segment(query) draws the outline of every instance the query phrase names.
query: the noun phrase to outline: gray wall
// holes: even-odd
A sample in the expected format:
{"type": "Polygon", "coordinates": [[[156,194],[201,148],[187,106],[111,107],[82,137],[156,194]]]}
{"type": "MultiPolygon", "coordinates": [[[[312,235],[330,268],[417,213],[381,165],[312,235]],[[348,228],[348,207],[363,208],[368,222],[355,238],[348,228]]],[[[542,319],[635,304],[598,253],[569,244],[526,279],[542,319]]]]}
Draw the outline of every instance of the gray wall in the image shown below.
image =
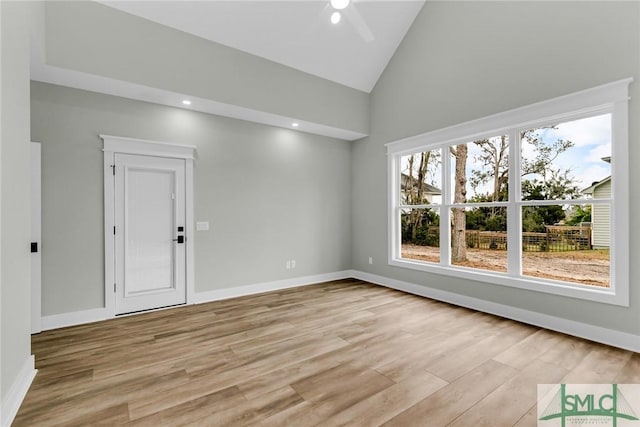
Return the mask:
{"type": "Polygon", "coordinates": [[[47,3],[47,63],[52,65],[222,102],[366,134],[368,130],[368,94],[186,33],[92,2],[82,1],[56,1],[47,3]]]}
{"type": "MultiPolygon", "coordinates": [[[[640,2],[477,2],[428,2],[418,16],[372,93],[370,137],[354,144],[352,153],[353,233],[353,265],[355,269],[556,316],[633,333],[640,334],[640,290],[634,278],[640,277],[640,265],[635,261],[640,255],[640,228],[631,229],[631,308],[624,308],[408,270],[387,265],[387,180],[385,143],[624,78],[632,77],[630,112],[630,165],[640,164],[640,19],[640,2]],[[374,257],[374,265],[368,265],[368,256],[374,257]]],[[[631,195],[640,192],[640,170],[631,168],[631,195]]],[[[639,198],[631,198],[632,213],[640,210],[639,198]]]]}
{"type": "Polygon", "coordinates": [[[102,141],[97,134],[105,134],[197,145],[199,157],[195,164],[195,217],[197,221],[210,221],[212,230],[195,234],[196,291],[198,292],[350,269],[351,162],[350,143],[294,131],[46,84],[33,82],[31,88],[32,138],[42,143],[43,215],[43,316],[101,307],[104,303],[103,172],[102,141]],[[285,270],[285,262],[288,258],[297,260],[296,270],[285,270]]]}
{"type": "Polygon", "coordinates": [[[30,35],[33,23],[42,17],[42,5],[35,2],[10,2],[2,1],[0,7],[2,12],[1,31],[1,76],[0,171],[0,229],[1,235],[0,258],[0,403],[4,401],[20,370],[28,360],[30,353],[30,254],[29,250],[30,232],[30,184],[29,165],[30,147],[29,122],[30,118],[29,99],[29,57],[30,35]]]}

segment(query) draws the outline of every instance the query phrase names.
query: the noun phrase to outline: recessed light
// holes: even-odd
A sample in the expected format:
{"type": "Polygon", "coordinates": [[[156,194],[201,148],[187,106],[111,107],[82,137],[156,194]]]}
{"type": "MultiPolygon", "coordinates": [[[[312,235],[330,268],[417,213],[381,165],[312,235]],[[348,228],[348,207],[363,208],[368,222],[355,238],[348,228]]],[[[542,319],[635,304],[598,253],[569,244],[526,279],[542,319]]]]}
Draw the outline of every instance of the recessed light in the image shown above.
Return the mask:
{"type": "Polygon", "coordinates": [[[297,127],[300,125],[297,123],[292,123],[292,127],[297,127]]]}
{"type": "Polygon", "coordinates": [[[341,19],[341,15],[340,12],[335,11],[331,16],[331,23],[334,24],[334,25],[339,23],[341,19]]]}
{"type": "Polygon", "coordinates": [[[351,0],[331,0],[330,2],[332,7],[338,10],[341,10],[345,8],[349,5],[350,1],[351,0]]]}
{"type": "Polygon", "coordinates": [[[183,100],[182,103],[184,105],[191,105],[191,101],[189,100],[183,100]]]}

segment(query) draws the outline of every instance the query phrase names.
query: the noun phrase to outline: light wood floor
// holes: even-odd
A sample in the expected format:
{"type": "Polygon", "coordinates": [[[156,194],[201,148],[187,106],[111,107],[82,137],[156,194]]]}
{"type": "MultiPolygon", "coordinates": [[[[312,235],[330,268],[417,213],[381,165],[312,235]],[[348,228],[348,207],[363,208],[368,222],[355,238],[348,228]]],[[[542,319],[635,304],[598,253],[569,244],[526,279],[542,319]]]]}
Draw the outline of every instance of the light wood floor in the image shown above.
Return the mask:
{"type": "Polygon", "coordinates": [[[275,426],[350,425],[373,426],[536,426],[536,384],[541,383],[640,383],[640,355],[354,280],[344,280],[278,292],[156,312],[41,333],[32,338],[38,374],[15,420],[15,426],[76,426],[125,424],[151,426],[233,426],[252,425],[275,426]]]}

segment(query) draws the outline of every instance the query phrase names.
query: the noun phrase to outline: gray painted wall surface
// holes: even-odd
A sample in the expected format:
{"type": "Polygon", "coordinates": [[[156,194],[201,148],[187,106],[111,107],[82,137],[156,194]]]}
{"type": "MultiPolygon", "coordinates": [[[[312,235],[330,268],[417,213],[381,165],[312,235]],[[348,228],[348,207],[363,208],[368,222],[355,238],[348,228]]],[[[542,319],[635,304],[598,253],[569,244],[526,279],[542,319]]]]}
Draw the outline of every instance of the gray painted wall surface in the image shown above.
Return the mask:
{"type": "Polygon", "coordinates": [[[4,399],[30,354],[30,254],[29,250],[30,232],[30,176],[29,167],[30,145],[29,122],[30,118],[29,97],[29,58],[30,30],[42,6],[35,2],[4,2],[0,3],[2,11],[1,32],[1,94],[1,112],[0,137],[1,145],[0,228],[1,232],[0,267],[0,345],[1,349],[0,384],[0,402],[4,399]]]}
{"type": "Polygon", "coordinates": [[[210,221],[211,231],[195,233],[196,292],[200,292],[302,276],[339,271],[350,268],[351,206],[350,145],[346,142],[309,134],[110,96],[34,82],[32,86],[32,136],[42,144],[43,202],[43,315],[49,315],[101,307],[104,303],[103,166],[102,140],[97,135],[103,134],[197,145],[199,158],[195,161],[195,220],[210,221]],[[296,259],[296,269],[285,270],[285,260],[296,259]]]}
{"type": "MultiPolygon", "coordinates": [[[[630,165],[640,164],[640,2],[477,2],[428,2],[421,11],[372,93],[370,137],[354,143],[352,152],[353,234],[353,268],[358,270],[565,318],[637,334],[640,333],[640,288],[636,278],[640,276],[640,265],[635,261],[640,255],[640,228],[631,229],[631,308],[624,308],[403,269],[387,265],[387,172],[385,143],[628,77],[636,79],[631,88],[630,119],[630,165]],[[368,256],[374,257],[374,265],[368,265],[368,256]]],[[[631,195],[640,192],[640,170],[631,168],[631,195]]],[[[640,204],[638,198],[631,198],[631,212],[639,212],[640,204]]]]}
{"type": "Polygon", "coordinates": [[[47,2],[47,60],[48,64],[200,97],[226,103],[363,133],[368,131],[368,94],[189,34],[92,2],[82,1],[47,2]]]}

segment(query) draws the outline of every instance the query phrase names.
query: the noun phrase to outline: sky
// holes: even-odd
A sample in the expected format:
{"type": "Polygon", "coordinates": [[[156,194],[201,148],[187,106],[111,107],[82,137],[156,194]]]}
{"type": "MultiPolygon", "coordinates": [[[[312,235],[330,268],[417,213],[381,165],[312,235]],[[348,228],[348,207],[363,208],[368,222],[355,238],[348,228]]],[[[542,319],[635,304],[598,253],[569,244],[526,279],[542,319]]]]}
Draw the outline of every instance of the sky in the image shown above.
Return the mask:
{"type": "Polygon", "coordinates": [[[599,181],[611,175],[611,165],[603,161],[602,157],[611,156],[611,114],[603,115],[559,124],[556,129],[546,129],[541,132],[541,136],[546,140],[551,142],[560,138],[571,141],[575,144],[558,157],[553,165],[571,170],[579,189],[583,189],[590,186],[595,181],[599,181]]]}
{"type": "MultiPolygon", "coordinates": [[[[553,128],[539,129],[539,134],[543,141],[550,144],[559,139],[572,141],[574,145],[557,157],[553,163],[553,167],[568,170],[579,190],[587,188],[595,181],[599,181],[611,175],[610,164],[603,161],[602,157],[611,156],[611,114],[606,114],[558,124],[553,128]]],[[[468,143],[467,178],[471,177],[471,171],[479,165],[474,159],[480,155],[480,148],[472,143],[468,143]]],[[[441,165],[436,168],[431,168],[426,181],[442,189],[441,172],[441,165]]],[[[522,147],[522,154],[523,158],[533,159],[536,155],[532,146],[523,142],[522,147]]],[[[486,193],[492,191],[492,182],[478,188],[478,193],[486,193]]],[[[407,157],[404,156],[401,163],[403,173],[407,173],[408,169],[407,157]]],[[[467,184],[467,199],[474,197],[474,190],[467,184]]],[[[416,157],[415,170],[419,162],[419,153],[416,157]]],[[[453,160],[451,166],[452,172],[456,164],[453,160]]],[[[532,179],[535,177],[530,175],[525,178],[532,179]]],[[[439,202],[435,198],[433,202],[439,202]]]]}

